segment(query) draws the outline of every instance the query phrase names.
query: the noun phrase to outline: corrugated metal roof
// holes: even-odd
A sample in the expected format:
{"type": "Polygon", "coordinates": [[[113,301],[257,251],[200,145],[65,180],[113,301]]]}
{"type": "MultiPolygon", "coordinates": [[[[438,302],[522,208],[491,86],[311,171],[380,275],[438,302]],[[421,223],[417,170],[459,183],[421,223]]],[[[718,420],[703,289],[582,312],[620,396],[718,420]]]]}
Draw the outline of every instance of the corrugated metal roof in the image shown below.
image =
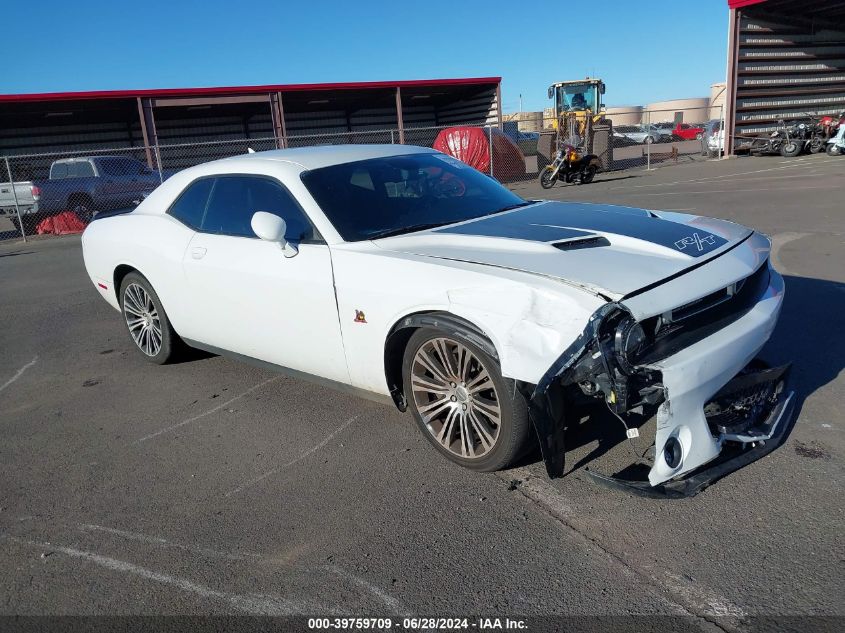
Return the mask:
{"type": "Polygon", "coordinates": [[[103,99],[121,99],[141,97],[181,97],[237,95],[244,95],[274,92],[289,92],[339,90],[354,90],[388,88],[409,88],[435,86],[500,84],[502,77],[481,77],[479,78],[464,78],[388,81],[299,84],[278,84],[251,86],[147,89],[36,93],[20,94],[0,94],[0,102],[22,102],[103,99]]]}

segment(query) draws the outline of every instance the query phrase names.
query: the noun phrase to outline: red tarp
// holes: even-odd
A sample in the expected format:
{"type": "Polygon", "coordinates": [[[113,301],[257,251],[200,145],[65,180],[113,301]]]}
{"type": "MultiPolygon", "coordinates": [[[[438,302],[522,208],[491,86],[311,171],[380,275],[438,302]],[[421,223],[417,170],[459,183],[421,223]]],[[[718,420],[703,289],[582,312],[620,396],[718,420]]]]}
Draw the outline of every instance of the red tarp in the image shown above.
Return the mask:
{"type": "Polygon", "coordinates": [[[87,225],[81,221],[76,214],[70,211],[65,211],[56,215],[44,219],[36,226],[36,234],[48,234],[62,235],[82,232],[87,225]]]}
{"type": "MultiPolygon", "coordinates": [[[[486,174],[490,174],[490,150],[488,130],[477,127],[453,127],[442,130],[434,141],[433,148],[458,159],[486,174]]],[[[525,158],[518,146],[498,128],[492,128],[493,153],[493,176],[498,180],[504,182],[526,175],[525,158]]]]}

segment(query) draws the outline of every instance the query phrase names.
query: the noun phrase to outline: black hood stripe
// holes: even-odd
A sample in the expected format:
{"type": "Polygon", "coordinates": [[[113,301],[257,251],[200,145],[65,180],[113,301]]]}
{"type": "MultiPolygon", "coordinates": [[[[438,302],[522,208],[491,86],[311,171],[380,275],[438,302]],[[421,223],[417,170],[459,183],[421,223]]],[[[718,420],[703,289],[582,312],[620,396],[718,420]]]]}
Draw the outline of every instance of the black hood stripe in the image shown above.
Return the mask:
{"type": "Polygon", "coordinates": [[[436,230],[436,232],[517,239],[540,242],[554,242],[576,238],[588,237],[594,234],[584,231],[562,226],[551,226],[543,224],[525,223],[514,221],[495,221],[507,219],[509,215],[494,216],[455,226],[436,230]]]}
{"type": "Polygon", "coordinates": [[[437,229],[436,232],[529,240],[548,243],[590,235],[593,230],[635,238],[679,251],[691,257],[699,257],[710,253],[726,244],[727,240],[720,236],[702,229],[655,217],[644,210],[620,207],[549,202],[518,209],[513,211],[483,218],[456,226],[437,229]]]}

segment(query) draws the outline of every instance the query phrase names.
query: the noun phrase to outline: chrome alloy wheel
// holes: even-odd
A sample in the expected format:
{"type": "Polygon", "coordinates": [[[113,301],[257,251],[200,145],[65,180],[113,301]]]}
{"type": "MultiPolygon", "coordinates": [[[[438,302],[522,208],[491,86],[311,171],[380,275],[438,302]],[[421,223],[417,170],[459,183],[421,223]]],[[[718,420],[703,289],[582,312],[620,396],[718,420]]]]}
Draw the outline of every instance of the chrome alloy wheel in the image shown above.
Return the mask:
{"type": "Polygon", "coordinates": [[[495,446],[501,427],[501,413],[500,402],[493,380],[481,361],[463,344],[447,338],[436,338],[427,341],[417,350],[412,363],[410,381],[416,408],[430,433],[445,449],[457,456],[466,459],[478,459],[488,454],[495,446]]]}
{"type": "Polygon", "coordinates": [[[123,311],[131,336],[140,350],[148,356],[154,357],[159,353],[162,343],[162,330],[160,318],[153,300],[144,288],[138,284],[132,283],[126,287],[123,297],[123,311]]]}

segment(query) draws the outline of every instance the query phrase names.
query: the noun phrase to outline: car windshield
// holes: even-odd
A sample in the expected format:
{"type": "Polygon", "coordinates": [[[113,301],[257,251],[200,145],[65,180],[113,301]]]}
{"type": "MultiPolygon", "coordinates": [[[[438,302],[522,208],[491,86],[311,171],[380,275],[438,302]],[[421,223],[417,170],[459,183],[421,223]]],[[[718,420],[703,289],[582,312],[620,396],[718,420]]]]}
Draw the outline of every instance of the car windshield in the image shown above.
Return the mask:
{"type": "Polygon", "coordinates": [[[489,177],[461,161],[441,153],[423,153],[371,159],[331,166],[307,171],[302,174],[303,183],[345,241],[358,241],[391,236],[459,222],[492,214],[528,203],[489,177]]]}

